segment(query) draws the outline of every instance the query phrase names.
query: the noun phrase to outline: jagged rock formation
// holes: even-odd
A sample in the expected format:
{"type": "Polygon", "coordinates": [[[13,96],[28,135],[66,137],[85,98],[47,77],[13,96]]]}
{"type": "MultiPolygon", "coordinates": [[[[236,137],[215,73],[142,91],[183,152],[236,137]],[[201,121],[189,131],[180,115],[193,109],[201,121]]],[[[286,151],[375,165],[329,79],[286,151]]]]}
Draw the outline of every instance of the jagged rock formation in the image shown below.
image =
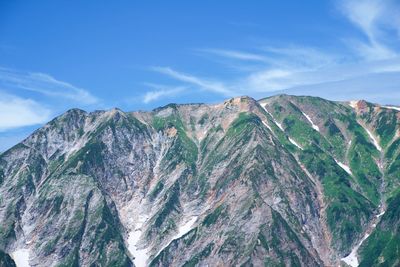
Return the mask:
{"type": "Polygon", "coordinates": [[[233,98],[217,105],[194,104],[186,105],[170,105],[147,112],[98,111],[89,113],[74,108],[53,120],[16,146],[0,155],[0,264],[13,267],[11,257],[19,265],[28,263],[33,266],[252,266],[335,266],[347,264],[366,266],[395,266],[399,264],[399,252],[400,112],[394,107],[384,107],[363,101],[343,103],[328,101],[320,98],[279,95],[257,101],[248,97],[233,98]],[[345,257],[351,253],[352,261],[345,257]]]}

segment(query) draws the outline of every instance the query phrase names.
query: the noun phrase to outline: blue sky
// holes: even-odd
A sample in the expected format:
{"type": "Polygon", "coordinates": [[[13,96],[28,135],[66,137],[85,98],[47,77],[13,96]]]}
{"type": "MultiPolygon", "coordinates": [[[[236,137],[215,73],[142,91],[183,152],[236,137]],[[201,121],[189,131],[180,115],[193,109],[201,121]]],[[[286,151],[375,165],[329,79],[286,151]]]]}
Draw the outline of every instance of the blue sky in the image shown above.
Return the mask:
{"type": "Polygon", "coordinates": [[[70,108],[77,107],[90,111],[118,107],[124,110],[147,110],[170,103],[204,102],[213,103],[233,96],[246,95],[258,98],[280,93],[315,95],[335,100],[365,99],[384,104],[400,104],[400,3],[395,0],[322,0],[238,1],[57,1],[16,1],[0,1],[0,151],[7,149],[52,118],[70,108]]]}

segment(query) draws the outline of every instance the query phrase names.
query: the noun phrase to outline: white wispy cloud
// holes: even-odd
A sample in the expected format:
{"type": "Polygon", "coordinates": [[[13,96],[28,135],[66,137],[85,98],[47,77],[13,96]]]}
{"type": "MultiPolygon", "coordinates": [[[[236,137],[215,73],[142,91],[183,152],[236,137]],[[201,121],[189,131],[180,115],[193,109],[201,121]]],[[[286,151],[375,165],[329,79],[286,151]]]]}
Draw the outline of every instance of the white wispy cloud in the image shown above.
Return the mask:
{"type": "Polygon", "coordinates": [[[400,72],[386,72],[384,73],[370,73],[366,75],[362,75],[343,80],[334,81],[295,87],[294,88],[283,91],[288,94],[317,96],[329,99],[345,101],[350,100],[364,99],[372,102],[391,105],[400,105],[400,91],[398,87],[400,83],[400,72]]]}
{"type": "Polygon", "coordinates": [[[50,110],[32,99],[24,98],[2,92],[0,92],[0,132],[1,132],[15,128],[40,124],[44,123],[49,120],[51,114],[50,110]]]}
{"type": "MultiPolygon", "coordinates": [[[[400,4],[393,0],[337,0],[336,2],[342,15],[362,33],[365,37],[346,41],[347,49],[336,50],[293,45],[276,47],[270,46],[263,46],[251,49],[252,53],[233,49],[196,49],[206,55],[209,54],[211,59],[219,58],[228,60],[217,61],[229,68],[233,65],[241,67],[242,72],[229,78],[210,78],[206,79],[190,74],[176,71],[170,68],[157,68],[153,69],[180,82],[195,85],[201,88],[228,96],[242,94],[259,95],[263,93],[284,92],[298,93],[305,92],[315,95],[331,96],[330,99],[339,99],[339,94],[358,96],[364,91],[366,98],[383,100],[387,98],[377,97],[380,92],[387,92],[399,86],[394,76],[400,75],[400,56],[398,52],[400,36],[400,4]],[[373,86],[377,87],[377,93],[373,93],[373,86]],[[393,36],[393,31],[397,32],[397,36],[393,36]],[[334,89],[335,84],[341,88],[334,89]]],[[[337,40],[343,40],[342,36],[337,40]]]]}
{"type": "Polygon", "coordinates": [[[275,63],[274,67],[292,68],[303,69],[314,68],[319,68],[333,66],[340,62],[345,60],[344,56],[339,55],[331,51],[329,52],[325,52],[319,49],[313,48],[311,47],[297,46],[291,45],[293,46],[288,46],[274,47],[268,46],[262,47],[262,51],[266,53],[269,57],[275,59],[270,61],[275,63]]]}
{"type": "Polygon", "coordinates": [[[169,67],[153,67],[152,69],[157,72],[164,74],[179,81],[183,82],[197,86],[202,89],[222,94],[226,96],[232,96],[236,94],[231,88],[227,87],[224,83],[198,77],[181,72],[179,72],[169,67]]]}
{"type": "Polygon", "coordinates": [[[267,62],[271,60],[266,57],[255,53],[251,53],[242,51],[233,50],[219,49],[197,49],[197,51],[210,54],[216,55],[222,57],[240,60],[250,61],[263,62],[267,62]]]}
{"type": "Polygon", "coordinates": [[[354,50],[366,59],[371,60],[391,58],[399,54],[388,45],[388,39],[393,39],[393,35],[390,31],[394,30],[395,31],[400,32],[400,7],[398,2],[390,0],[342,0],[338,1],[340,9],[347,19],[362,31],[367,38],[368,41],[352,40],[348,43],[353,46],[354,50]]]}
{"type": "Polygon", "coordinates": [[[154,101],[158,100],[161,98],[174,96],[182,92],[187,88],[182,86],[175,87],[163,86],[165,85],[151,84],[147,83],[146,85],[154,89],[145,93],[143,97],[143,103],[147,104],[154,101]]]}
{"type": "Polygon", "coordinates": [[[36,72],[26,72],[0,67],[0,84],[5,88],[11,89],[15,91],[16,89],[29,91],[41,94],[46,96],[64,98],[78,103],[87,104],[96,104],[99,100],[88,91],[63,81],[60,81],[48,74],[36,72]]]}
{"type": "MultiPolygon", "coordinates": [[[[270,92],[290,89],[296,87],[319,84],[321,89],[325,83],[340,82],[352,81],[354,78],[366,76],[379,73],[389,73],[398,72],[400,69],[400,58],[392,58],[394,59],[369,62],[359,62],[335,65],[325,68],[318,68],[298,69],[294,68],[285,70],[273,69],[262,70],[251,74],[244,78],[243,83],[250,88],[253,88],[253,92],[270,92]]],[[[332,92],[333,96],[335,91],[331,88],[326,90],[332,92]]],[[[347,90],[352,90],[351,86],[348,86],[347,90]]],[[[369,87],[365,79],[365,85],[369,87]]]]}

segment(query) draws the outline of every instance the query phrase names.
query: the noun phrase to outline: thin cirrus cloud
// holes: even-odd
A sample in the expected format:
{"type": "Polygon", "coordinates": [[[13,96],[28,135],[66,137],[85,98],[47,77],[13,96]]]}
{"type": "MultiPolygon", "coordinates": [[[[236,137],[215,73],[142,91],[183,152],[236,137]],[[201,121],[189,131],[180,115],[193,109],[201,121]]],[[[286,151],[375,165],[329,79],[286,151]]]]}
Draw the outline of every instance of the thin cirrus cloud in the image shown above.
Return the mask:
{"type": "Polygon", "coordinates": [[[398,2],[390,0],[341,0],[338,4],[339,9],[354,26],[358,27],[367,38],[366,43],[358,40],[350,40],[350,44],[359,55],[369,60],[392,58],[398,54],[386,44],[389,40],[393,38],[392,30],[397,31],[397,41],[399,40],[400,26],[400,10],[398,2]]]}
{"type": "Polygon", "coordinates": [[[42,124],[46,122],[54,115],[62,111],[72,103],[83,106],[89,106],[99,103],[99,99],[86,90],[75,86],[69,83],[57,79],[48,74],[36,72],[27,72],[1,67],[0,68],[0,111],[2,115],[0,117],[0,133],[11,129],[42,124]],[[32,94],[25,94],[29,92],[32,94]]]}
{"type": "Polygon", "coordinates": [[[178,87],[170,87],[162,85],[155,84],[151,84],[147,83],[146,85],[154,89],[151,91],[146,92],[143,97],[142,101],[146,104],[159,100],[160,98],[171,97],[176,95],[182,92],[187,88],[182,86],[178,87]]]}
{"type": "MultiPolygon", "coordinates": [[[[381,84],[380,90],[393,91],[397,80],[395,75],[400,75],[400,57],[393,45],[393,39],[388,36],[395,30],[400,31],[400,11],[399,4],[390,0],[341,0],[336,2],[339,12],[367,38],[344,40],[348,48],[339,52],[303,46],[277,47],[260,47],[254,52],[241,51],[229,49],[198,49],[197,51],[224,59],[227,59],[226,66],[232,66],[231,61],[235,61],[245,69],[251,70],[229,79],[206,79],[186,73],[180,72],[169,67],[160,67],[152,69],[184,84],[190,84],[208,90],[228,96],[240,94],[262,95],[262,93],[285,92],[300,94],[304,92],[315,95],[323,95],[328,98],[334,99],[343,98],[338,95],[359,96],[361,92],[365,92],[365,98],[374,101],[382,101],[383,98],[378,96],[371,86],[381,84]],[[341,86],[337,88],[331,86],[336,84],[341,86]],[[321,94],[322,91],[329,91],[321,94]]],[[[394,40],[398,43],[400,34],[394,40]]]]}
{"type": "Polygon", "coordinates": [[[51,113],[51,111],[37,102],[31,99],[22,98],[20,97],[2,92],[0,92],[0,114],[2,114],[0,117],[0,133],[11,129],[39,124],[41,124],[49,120],[51,113]]]}
{"type": "Polygon", "coordinates": [[[202,89],[213,92],[221,94],[227,96],[234,96],[235,92],[230,88],[227,87],[224,83],[203,78],[197,77],[196,76],[177,71],[169,67],[153,67],[152,70],[154,71],[168,76],[179,81],[197,86],[202,89]]]}
{"type": "Polygon", "coordinates": [[[55,97],[65,99],[86,105],[96,104],[100,100],[86,90],[75,86],[71,84],[57,79],[48,74],[36,72],[26,72],[0,67],[0,84],[5,88],[9,88],[14,90],[24,90],[29,91],[50,97],[55,97]]]}
{"type": "Polygon", "coordinates": [[[253,53],[234,50],[216,49],[212,49],[208,48],[210,49],[198,49],[194,50],[197,51],[201,53],[210,54],[216,55],[222,57],[234,59],[247,61],[262,62],[268,62],[271,60],[270,59],[264,56],[257,54],[253,53]]]}

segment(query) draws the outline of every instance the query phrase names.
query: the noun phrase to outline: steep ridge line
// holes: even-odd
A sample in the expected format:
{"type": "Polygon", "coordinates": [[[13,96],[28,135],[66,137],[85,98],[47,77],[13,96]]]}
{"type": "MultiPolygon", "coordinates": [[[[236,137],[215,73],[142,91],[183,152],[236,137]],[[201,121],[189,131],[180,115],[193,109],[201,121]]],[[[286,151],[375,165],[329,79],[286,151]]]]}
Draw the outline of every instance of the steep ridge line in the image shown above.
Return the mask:
{"type": "Polygon", "coordinates": [[[323,187],[319,179],[315,178],[301,162],[297,155],[293,153],[291,153],[302,170],[306,175],[310,179],[314,185],[317,194],[317,198],[320,209],[319,216],[320,214],[320,220],[322,232],[325,242],[326,248],[322,248],[314,243],[316,242],[314,238],[312,238],[312,244],[315,250],[318,252],[319,256],[326,266],[329,266],[329,262],[331,261],[330,256],[332,255],[330,249],[329,245],[331,242],[331,236],[329,235],[329,231],[326,224],[327,220],[326,214],[325,209],[326,211],[327,205],[324,199],[323,187]]]}
{"type": "MultiPolygon", "coordinates": [[[[311,243],[313,247],[318,253],[319,256],[327,267],[331,261],[330,256],[332,255],[328,244],[330,244],[332,239],[330,235],[326,224],[327,220],[326,214],[325,209],[326,211],[327,206],[324,200],[323,187],[320,181],[311,175],[311,174],[307,169],[300,161],[300,160],[296,154],[289,151],[289,152],[294,158],[298,165],[310,180],[313,184],[317,194],[317,198],[320,208],[320,216],[321,228],[323,236],[325,241],[324,244],[328,246],[321,248],[321,244],[317,244],[315,238],[311,238],[311,243]]],[[[271,117],[274,122],[278,127],[278,128],[284,132],[282,125],[277,122],[273,116],[266,107],[267,104],[260,103],[263,108],[271,117]]],[[[299,144],[290,137],[285,134],[290,142],[301,150],[305,150],[299,144]]],[[[270,127],[266,122],[262,121],[264,125],[274,133],[270,127]]]]}
{"type": "MultiPolygon", "coordinates": [[[[321,132],[317,133],[297,109],[282,108],[269,101],[265,108],[261,106],[253,105],[249,109],[235,107],[217,114],[206,110],[177,107],[172,116],[165,113],[161,116],[146,113],[149,131],[143,126],[136,128],[138,122],[114,120],[99,131],[93,147],[90,142],[83,148],[77,147],[72,157],[65,159],[65,150],[86,139],[85,133],[79,135],[79,128],[61,124],[63,120],[40,136],[27,141],[28,146],[21,146],[0,158],[0,182],[5,176],[6,182],[0,185],[0,195],[5,194],[2,200],[26,198],[26,203],[10,202],[11,214],[0,204],[0,219],[7,225],[17,224],[15,241],[4,240],[10,256],[31,250],[21,256],[34,265],[41,263],[68,263],[72,260],[82,265],[100,260],[109,263],[117,257],[118,263],[138,266],[159,265],[181,266],[187,262],[214,265],[217,259],[234,266],[237,255],[241,255],[240,263],[248,261],[247,251],[242,245],[253,244],[252,236],[257,237],[257,255],[251,254],[249,263],[256,266],[267,256],[284,265],[290,265],[290,259],[277,257],[276,252],[290,253],[304,266],[333,265],[344,264],[341,258],[351,251],[354,266],[363,260],[365,241],[375,228],[384,213],[385,172],[394,161],[382,152],[379,157],[373,139],[382,140],[382,148],[390,150],[387,141],[375,124],[364,122],[375,136],[371,137],[357,125],[357,134],[361,133],[365,137],[354,145],[374,152],[366,159],[376,161],[383,179],[374,163],[374,190],[379,191],[372,206],[365,200],[366,206],[352,208],[349,203],[344,203],[342,210],[349,211],[346,218],[329,224],[331,201],[329,184],[325,177],[338,175],[363,195],[367,195],[362,187],[358,187],[358,175],[365,172],[353,163],[354,150],[350,140],[347,148],[329,149],[337,143],[327,135],[328,125],[325,121],[339,114],[350,115],[350,109],[341,110],[338,104],[329,112],[314,113],[305,109],[321,126],[321,132]],[[84,204],[69,205],[71,196],[78,198],[74,187],[69,191],[63,189],[64,183],[75,183],[88,173],[100,180],[104,189],[89,205],[92,211],[99,208],[99,216],[89,218],[91,223],[106,222],[110,216],[120,217],[109,226],[115,227],[118,237],[111,237],[111,242],[105,242],[103,237],[92,239],[90,228],[80,231],[70,228],[75,237],[83,231],[82,242],[67,259],[68,237],[60,231],[60,241],[53,241],[53,235],[67,223],[80,229],[81,221],[79,208],[84,204]],[[265,204],[281,215],[283,220],[303,242],[297,244],[286,229],[272,231],[283,243],[266,248],[259,236],[262,223],[274,222],[265,213],[256,193],[260,193],[265,204]],[[334,232],[335,226],[343,224],[364,207],[368,209],[356,234],[341,247],[342,232],[334,232]],[[178,195],[176,210],[168,216],[165,224],[156,228],[153,223],[166,207],[164,200],[173,194],[178,195]],[[205,177],[179,174],[189,165],[196,171],[203,172],[205,177]],[[64,182],[59,184],[41,183],[49,174],[64,182]],[[195,145],[185,138],[196,139],[196,132],[208,130],[207,139],[192,140],[195,145]],[[71,134],[61,135],[56,143],[51,142],[55,132],[60,129],[71,134]],[[89,255],[84,247],[93,240],[96,246],[89,255]],[[287,116],[301,124],[302,128],[292,128],[287,116]],[[201,212],[205,198],[212,203],[207,211],[201,212]],[[200,202],[194,194],[204,188],[205,195],[200,202]],[[196,144],[198,157],[186,162],[188,153],[195,154],[196,144]],[[212,246],[211,251],[199,254],[206,243],[212,246]],[[110,206],[111,213],[100,213],[102,205],[110,206]],[[213,222],[203,228],[204,218],[213,218],[213,222]],[[311,137],[328,143],[307,142],[311,137]],[[352,180],[342,169],[351,174],[350,166],[354,167],[352,180]],[[224,180],[236,174],[231,171],[238,171],[236,180],[224,180]],[[257,132],[249,131],[248,123],[256,127],[257,132]],[[105,204],[99,196],[111,196],[105,204]],[[299,224],[294,225],[290,218],[299,218],[299,224]],[[267,109],[271,110],[282,124],[278,123],[267,109]],[[175,183],[179,185],[178,191],[170,191],[175,183]],[[226,249],[224,257],[218,251],[219,247],[226,249]],[[43,252],[50,248],[55,249],[46,256],[43,252]],[[231,116],[222,127],[221,119],[231,116]],[[223,189],[209,190],[207,182],[213,187],[223,189]],[[174,142],[172,137],[185,137],[174,142]],[[161,121],[152,122],[153,115],[161,121]],[[240,123],[231,125],[236,117],[240,123]],[[110,254],[105,255],[103,248],[107,248],[110,254]],[[217,143],[221,138],[226,138],[224,143],[217,143]],[[232,126],[229,136],[225,131],[232,126]],[[215,144],[221,144],[218,151],[215,144]],[[319,148],[320,154],[313,154],[319,148]],[[194,237],[194,243],[187,244],[194,237]],[[206,162],[201,157],[209,157],[206,162]],[[220,200],[227,195],[226,201],[220,200]],[[38,205],[38,200],[45,205],[38,205]],[[241,225],[240,229],[232,226],[241,225]],[[261,117],[261,121],[253,116],[261,117]]],[[[329,122],[337,126],[343,135],[339,143],[354,137],[354,129],[346,129],[348,120],[329,122]]],[[[274,241],[267,228],[262,228],[265,239],[274,241]]],[[[89,181],[78,186],[98,188],[89,181]]],[[[246,99],[235,104],[247,105],[246,99]]],[[[75,116],[74,120],[80,123],[82,118],[75,116]]]]}
{"type": "MultiPolygon", "coordinates": [[[[314,178],[304,165],[300,161],[297,155],[289,151],[289,152],[294,158],[298,165],[310,180],[314,186],[317,194],[317,198],[320,208],[320,219],[322,231],[325,240],[324,245],[330,244],[331,240],[328,229],[326,224],[327,220],[325,211],[327,206],[323,198],[323,190],[322,185],[318,179],[314,178]]],[[[312,247],[316,250],[319,256],[326,266],[328,266],[332,259],[330,259],[331,253],[329,245],[325,247],[318,244],[316,240],[312,236],[311,241],[312,247]]],[[[267,104],[260,103],[261,106],[267,113],[272,119],[279,129],[284,132],[289,141],[298,148],[303,151],[303,147],[294,140],[289,136],[285,132],[282,125],[278,123],[272,114],[268,110],[266,107],[267,104]]],[[[313,128],[319,132],[319,127],[315,125],[307,115],[303,113],[307,118],[310,122],[313,128]]],[[[262,122],[274,135],[274,132],[268,124],[263,119],[262,122]]]]}

